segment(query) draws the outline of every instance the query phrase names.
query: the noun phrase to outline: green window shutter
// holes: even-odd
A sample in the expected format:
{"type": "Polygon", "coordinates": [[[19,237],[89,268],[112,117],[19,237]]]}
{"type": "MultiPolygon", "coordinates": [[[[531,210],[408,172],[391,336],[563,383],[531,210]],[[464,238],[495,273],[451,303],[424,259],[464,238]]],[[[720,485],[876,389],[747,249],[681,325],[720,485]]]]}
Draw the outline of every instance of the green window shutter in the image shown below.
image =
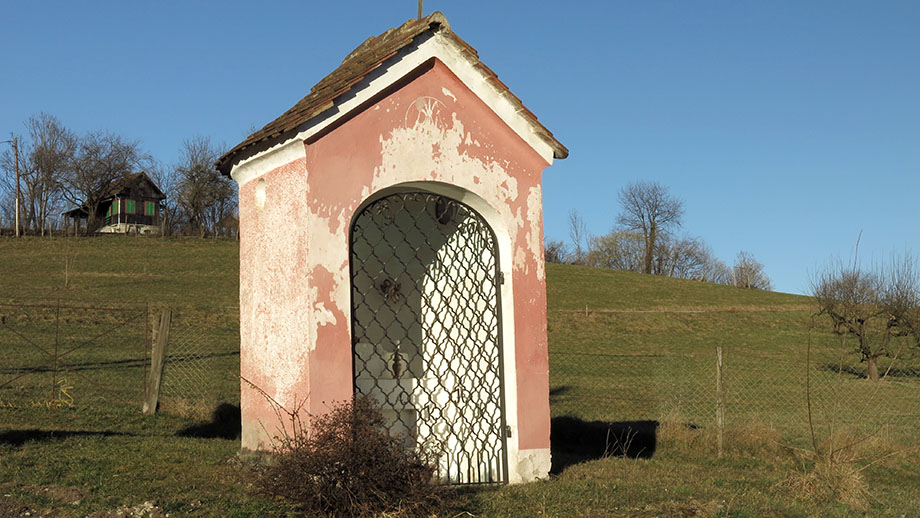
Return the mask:
{"type": "Polygon", "coordinates": [[[126,201],[126,213],[129,214],[134,214],[136,209],[135,204],[135,200],[131,200],[129,199],[127,200],[126,201]]]}
{"type": "Polygon", "coordinates": [[[113,201],[111,213],[113,214],[111,215],[117,215],[118,213],[118,201],[117,199],[113,201]]]}
{"type": "Polygon", "coordinates": [[[154,202],[146,201],[145,204],[144,208],[145,208],[144,214],[147,216],[151,216],[155,215],[155,207],[154,202]]]}
{"type": "Polygon", "coordinates": [[[112,213],[112,207],[111,204],[108,208],[106,215],[106,217],[110,217],[112,213]]]}

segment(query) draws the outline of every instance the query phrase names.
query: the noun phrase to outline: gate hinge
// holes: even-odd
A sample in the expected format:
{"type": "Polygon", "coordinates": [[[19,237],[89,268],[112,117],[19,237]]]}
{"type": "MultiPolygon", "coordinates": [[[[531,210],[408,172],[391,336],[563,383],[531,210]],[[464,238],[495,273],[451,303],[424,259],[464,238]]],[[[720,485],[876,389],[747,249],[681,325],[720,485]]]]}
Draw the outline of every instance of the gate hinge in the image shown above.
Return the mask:
{"type": "Polygon", "coordinates": [[[510,425],[506,425],[505,430],[506,434],[506,438],[511,438],[512,436],[512,429],[510,425]]]}
{"type": "Polygon", "coordinates": [[[497,279],[498,283],[502,285],[505,283],[505,277],[503,272],[498,272],[497,279]]]}

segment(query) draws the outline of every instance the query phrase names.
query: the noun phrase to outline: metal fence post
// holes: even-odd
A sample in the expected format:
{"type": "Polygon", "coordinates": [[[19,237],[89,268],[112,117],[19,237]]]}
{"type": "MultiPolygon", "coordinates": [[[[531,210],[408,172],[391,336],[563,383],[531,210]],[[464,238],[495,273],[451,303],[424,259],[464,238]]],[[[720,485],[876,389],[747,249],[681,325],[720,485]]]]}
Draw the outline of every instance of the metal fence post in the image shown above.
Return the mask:
{"type": "Polygon", "coordinates": [[[143,407],[143,413],[150,415],[155,414],[157,407],[159,394],[165,363],[165,358],[170,327],[171,313],[170,309],[164,309],[160,315],[159,321],[153,331],[153,344],[151,360],[151,368],[147,386],[145,392],[145,399],[143,407]]]}

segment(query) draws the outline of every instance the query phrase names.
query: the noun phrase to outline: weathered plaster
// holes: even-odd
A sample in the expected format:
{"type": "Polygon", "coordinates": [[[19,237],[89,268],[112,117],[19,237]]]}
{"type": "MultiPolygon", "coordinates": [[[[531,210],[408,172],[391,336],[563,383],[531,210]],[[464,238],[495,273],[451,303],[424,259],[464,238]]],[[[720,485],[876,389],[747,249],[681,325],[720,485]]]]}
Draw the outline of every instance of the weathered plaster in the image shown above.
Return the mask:
{"type": "MultiPolygon", "coordinates": [[[[314,140],[302,145],[302,156],[279,166],[264,155],[261,162],[274,168],[260,171],[254,162],[233,176],[241,181],[241,337],[245,353],[241,353],[242,374],[286,407],[307,398],[304,409],[316,415],[352,395],[351,294],[349,263],[349,231],[355,213],[363,203],[382,192],[407,186],[452,190],[456,197],[481,211],[495,231],[500,243],[500,267],[508,279],[502,289],[506,374],[506,416],[513,432],[509,442],[509,468],[512,482],[545,476],[548,469],[549,417],[540,175],[551,159],[539,151],[447,66],[435,59],[420,76],[314,140]],[[254,178],[266,179],[266,202],[262,211],[255,209],[254,178]]],[[[257,401],[261,396],[243,384],[243,447],[256,448],[268,444],[265,432],[257,432],[256,420],[272,432],[272,408],[257,401]]],[[[299,156],[286,147],[285,156],[299,156]]]]}
{"type": "Polygon", "coordinates": [[[513,465],[509,467],[511,483],[524,482],[548,478],[547,468],[551,463],[551,454],[549,448],[521,450],[517,458],[517,462],[513,465]]]}

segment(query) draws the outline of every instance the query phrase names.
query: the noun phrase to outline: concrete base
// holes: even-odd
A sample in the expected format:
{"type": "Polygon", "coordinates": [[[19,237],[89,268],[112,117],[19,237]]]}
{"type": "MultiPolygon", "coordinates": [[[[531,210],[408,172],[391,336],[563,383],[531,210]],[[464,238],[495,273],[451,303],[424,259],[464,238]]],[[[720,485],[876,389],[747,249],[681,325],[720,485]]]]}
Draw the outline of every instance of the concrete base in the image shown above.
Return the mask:
{"type": "Polygon", "coordinates": [[[519,450],[515,458],[509,459],[509,483],[523,483],[546,479],[549,477],[549,473],[551,466],[551,457],[550,449],[533,449],[519,450]]]}

